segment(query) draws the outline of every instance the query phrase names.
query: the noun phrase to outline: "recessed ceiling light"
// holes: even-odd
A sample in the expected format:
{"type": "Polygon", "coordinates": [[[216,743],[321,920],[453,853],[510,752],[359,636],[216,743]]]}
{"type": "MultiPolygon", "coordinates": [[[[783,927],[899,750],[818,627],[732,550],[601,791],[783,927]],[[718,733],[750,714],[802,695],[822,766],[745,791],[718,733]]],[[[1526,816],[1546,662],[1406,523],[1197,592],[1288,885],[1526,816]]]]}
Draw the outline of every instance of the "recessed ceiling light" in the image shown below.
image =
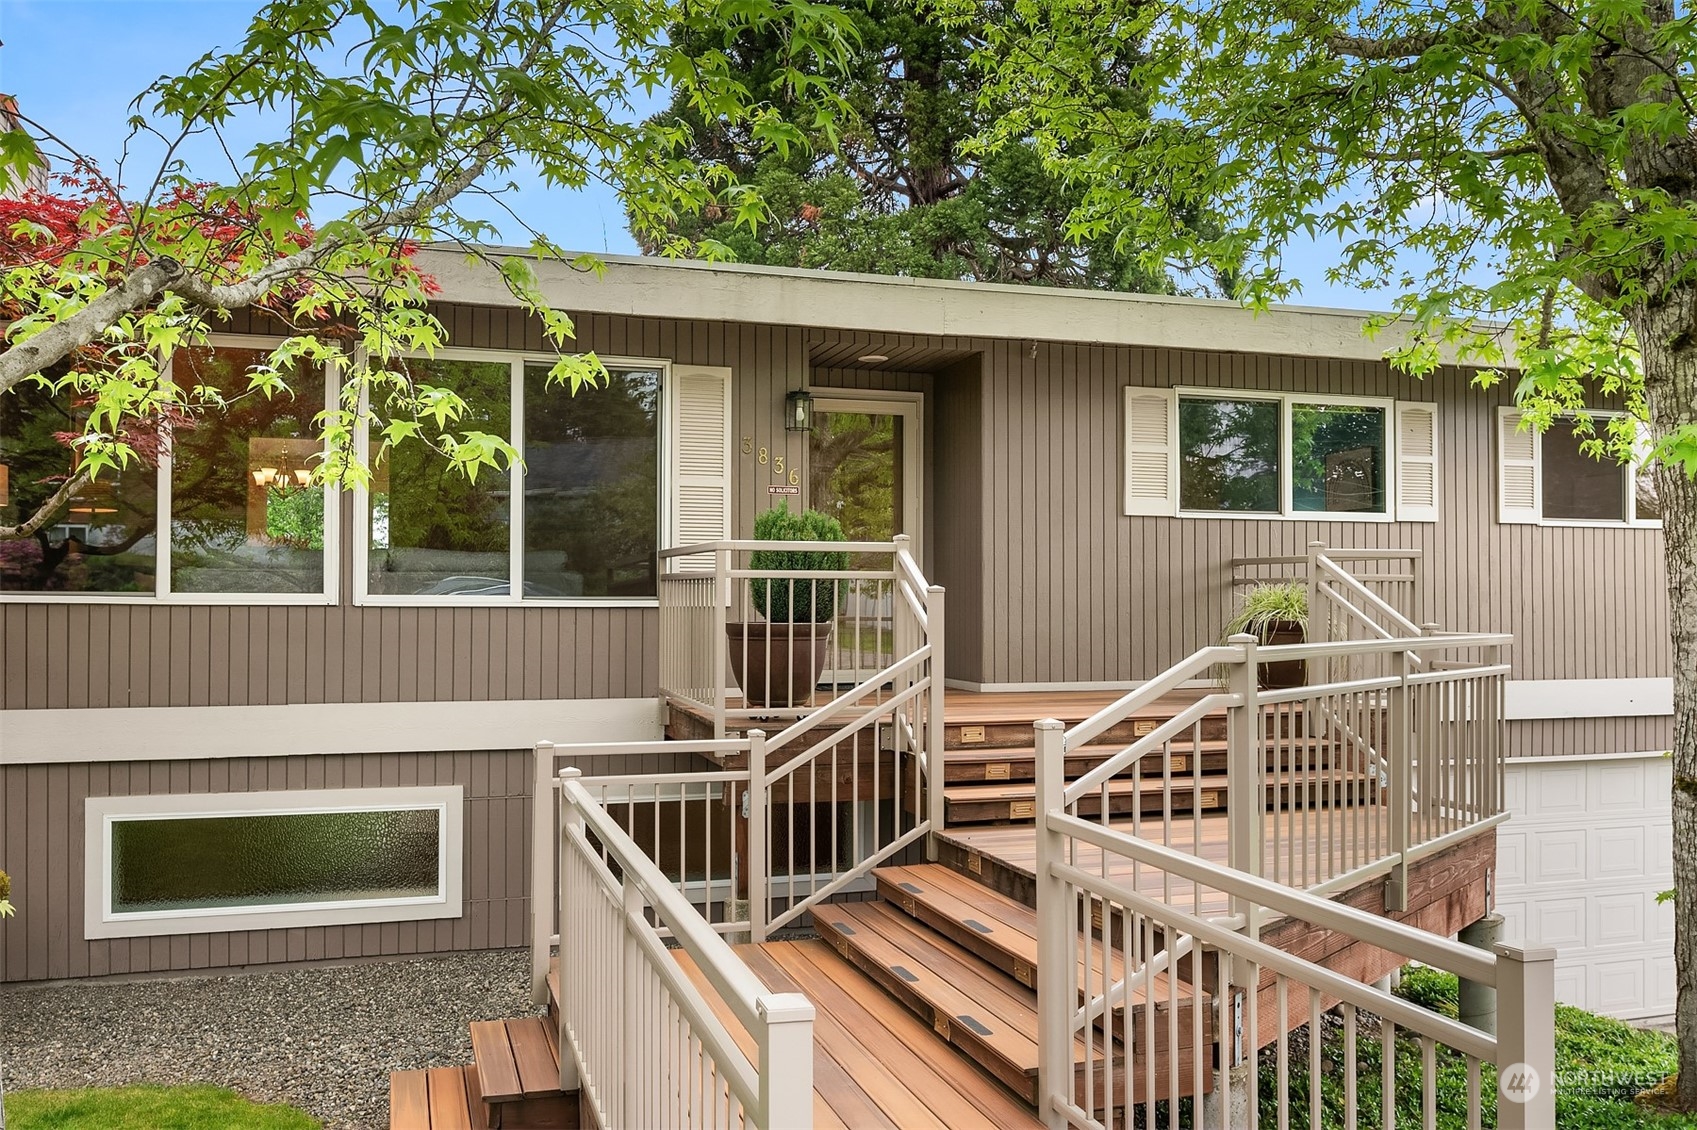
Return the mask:
{"type": "Polygon", "coordinates": [[[888,361],[889,357],[886,355],[875,353],[871,353],[859,356],[858,361],[864,363],[880,363],[888,361]]]}

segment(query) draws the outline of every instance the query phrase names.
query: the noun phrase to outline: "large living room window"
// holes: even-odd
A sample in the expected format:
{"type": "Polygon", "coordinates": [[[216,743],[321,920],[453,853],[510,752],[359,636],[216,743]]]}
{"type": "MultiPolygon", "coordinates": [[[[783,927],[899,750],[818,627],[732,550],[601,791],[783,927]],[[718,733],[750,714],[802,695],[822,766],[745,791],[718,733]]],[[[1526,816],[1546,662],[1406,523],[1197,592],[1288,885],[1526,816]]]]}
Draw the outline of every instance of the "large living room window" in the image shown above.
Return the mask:
{"type": "MultiPolygon", "coordinates": [[[[1557,419],[1540,435],[1521,427],[1522,414],[1515,408],[1499,408],[1498,467],[1499,515],[1501,522],[1582,525],[1660,526],[1661,511],[1652,476],[1643,468],[1626,465],[1609,456],[1596,457],[1584,449],[1590,434],[1580,430],[1572,418],[1557,419]]],[[[1612,412],[1593,413],[1596,431],[1600,433],[1612,412]]]]}
{"type": "MultiPolygon", "coordinates": [[[[136,435],[131,443],[141,457],[85,486],[35,537],[0,543],[0,590],[10,597],[36,594],[56,600],[154,597],[192,602],[321,603],[333,598],[336,498],[308,480],[322,455],[314,418],[328,406],[325,375],[307,368],[284,375],[288,390],[271,395],[249,389],[251,371],[266,360],[269,345],[253,339],[216,339],[211,346],[178,350],[170,363],[170,378],[202,404],[201,390],[210,390],[222,404],[195,412],[167,433],[136,435]]],[[[66,441],[83,430],[89,406],[71,394],[23,383],[0,398],[0,521],[12,523],[29,516],[54,493],[71,463],[66,441]]]]}
{"type": "Polygon", "coordinates": [[[1126,513],[1169,516],[1318,517],[1346,519],[1430,521],[1436,517],[1436,413],[1434,405],[1348,397],[1228,391],[1130,388],[1126,389],[1126,513]]]}
{"type": "Polygon", "coordinates": [[[458,917],[462,898],[463,791],[458,785],[409,788],[313,790],[88,798],[85,802],[85,937],[120,937],[458,917]]]}
{"type": "Polygon", "coordinates": [[[523,459],[510,473],[481,472],[472,482],[426,444],[413,440],[390,452],[373,445],[372,481],[365,500],[361,601],[374,604],[509,603],[545,601],[651,601],[657,597],[657,557],[662,534],[662,434],[670,367],[660,362],[605,360],[608,382],[576,392],[548,382],[549,364],[517,355],[447,351],[430,360],[407,360],[416,382],[454,387],[474,411],[453,426],[455,431],[479,430],[510,439],[523,459]]]}

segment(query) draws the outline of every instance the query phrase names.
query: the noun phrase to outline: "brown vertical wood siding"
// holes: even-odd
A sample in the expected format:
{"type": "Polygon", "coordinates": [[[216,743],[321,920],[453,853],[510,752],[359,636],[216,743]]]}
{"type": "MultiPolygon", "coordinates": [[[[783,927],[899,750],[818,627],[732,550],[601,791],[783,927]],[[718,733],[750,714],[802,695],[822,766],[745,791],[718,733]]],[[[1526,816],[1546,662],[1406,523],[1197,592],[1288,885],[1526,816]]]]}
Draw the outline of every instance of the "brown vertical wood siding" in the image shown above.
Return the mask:
{"type": "MultiPolygon", "coordinates": [[[[775,477],[741,442],[806,471],[806,437],[783,430],[783,393],[806,385],[921,391],[926,397],[929,523],[924,551],[937,578],[951,589],[950,676],[988,683],[1100,682],[1146,679],[1218,635],[1231,607],[1231,557],[1300,553],[1311,538],[1335,545],[1412,547],[1425,553],[1421,614],[1447,628],[1513,631],[1517,679],[1666,676],[1669,668],[1661,535],[1656,530],[1503,526],[1495,522],[1494,411],[1508,391],[1478,392],[1455,370],[1419,382],[1373,362],[989,339],[932,338],[732,323],[589,315],[578,318],[578,346],[603,354],[730,367],[733,371],[733,533],[746,537],[775,477]],[[1128,384],[1349,393],[1438,402],[1441,451],[1441,520],[1434,524],[1126,517],[1122,513],[1122,391],[1128,384]],[[852,356],[877,350],[898,358],[899,370],[856,368],[852,356]]],[[[345,598],[333,608],[0,602],[0,708],[229,705],[370,701],[445,701],[649,696],[656,692],[658,617],[651,608],[360,608],[345,598]]],[[[515,310],[439,307],[455,346],[547,351],[540,325],[515,310]]],[[[1621,750],[1666,727],[1657,720],[1609,723],[1599,751],[1621,750]]],[[[1591,741],[1580,727],[1550,722],[1529,742],[1555,750],[1591,741]]],[[[343,562],[344,594],[351,592],[351,548],[343,562]]]]}
{"type": "MultiPolygon", "coordinates": [[[[0,982],[223,968],[279,963],[528,946],[529,842],[532,753],[521,750],[50,765],[0,766],[0,851],[11,869],[19,915],[0,924],[0,982]],[[460,784],[465,789],[463,915],[447,920],[207,933],[127,939],[84,940],[84,801],[87,797],[460,784]]],[[[578,765],[587,774],[671,772],[690,769],[691,757],[673,755],[588,759],[578,765]]]]}

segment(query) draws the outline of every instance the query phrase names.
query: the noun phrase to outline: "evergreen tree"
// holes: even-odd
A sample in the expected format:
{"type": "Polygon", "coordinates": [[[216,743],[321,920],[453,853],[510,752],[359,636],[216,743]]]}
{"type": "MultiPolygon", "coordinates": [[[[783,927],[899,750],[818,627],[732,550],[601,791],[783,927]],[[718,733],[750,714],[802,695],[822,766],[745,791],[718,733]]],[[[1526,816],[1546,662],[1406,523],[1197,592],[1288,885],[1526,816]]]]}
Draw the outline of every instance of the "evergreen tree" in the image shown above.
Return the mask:
{"type": "MultiPolygon", "coordinates": [[[[793,110],[796,85],[790,54],[777,36],[744,30],[724,49],[755,95],[764,93],[814,144],[780,155],[761,143],[751,123],[714,120],[681,96],[656,120],[683,124],[688,156],[723,164],[759,193],[769,212],[755,227],[740,223],[723,207],[679,218],[673,232],[725,247],[738,262],[881,274],[1145,292],[1229,292],[1231,279],[1223,272],[1191,273],[1180,263],[1154,273],[1141,263],[1137,248],[1119,246],[1111,232],[1081,239],[1064,227],[1079,202],[1078,192],[1052,173],[1032,145],[1003,145],[992,153],[974,153],[969,142],[999,117],[1002,108],[985,99],[971,56],[978,46],[967,32],[944,29],[902,0],[837,0],[850,14],[859,40],[846,74],[832,77],[853,112],[837,133],[793,110]]],[[[1134,61],[1127,53],[1099,59],[1104,86],[1125,86],[1107,81],[1134,61]]],[[[699,47],[687,29],[676,29],[685,51],[699,47]]],[[[642,240],[645,252],[660,249],[651,235],[642,240]]]]}

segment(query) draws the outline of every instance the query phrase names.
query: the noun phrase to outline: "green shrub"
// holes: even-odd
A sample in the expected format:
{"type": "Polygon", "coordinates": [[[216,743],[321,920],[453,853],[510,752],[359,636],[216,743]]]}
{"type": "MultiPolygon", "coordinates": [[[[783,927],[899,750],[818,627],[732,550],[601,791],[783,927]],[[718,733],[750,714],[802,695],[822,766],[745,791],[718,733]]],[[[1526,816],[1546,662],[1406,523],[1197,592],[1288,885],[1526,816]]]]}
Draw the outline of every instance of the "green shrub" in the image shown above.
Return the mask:
{"type": "Polygon", "coordinates": [[[1459,984],[1456,975],[1423,966],[1408,966],[1402,972],[1400,982],[1395,991],[1397,995],[1413,1003],[1451,1019],[1456,1019],[1459,1014],[1459,984]]]}
{"type": "Polygon", "coordinates": [[[1308,614],[1306,585],[1298,582],[1258,584],[1243,593],[1239,610],[1226,624],[1225,635],[1248,633],[1265,640],[1272,628],[1281,623],[1288,622],[1305,626],[1308,614]]]}
{"type": "MultiPolygon", "coordinates": [[[[833,618],[843,582],[782,579],[754,579],[750,589],[755,609],[770,623],[810,622],[827,622],[833,618]]],[[[754,523],[754,538],[763,541],[796,541],[841,542],[847,540],[839,522],[831,516],[810,509],[798,514],[791,512],[786,502],[759,515],[754,523]]],[[[820,571],[848,569],[849,555],[841,551],[760,550],[751,553],[750,568],[757,570],[820,571]]]]}

